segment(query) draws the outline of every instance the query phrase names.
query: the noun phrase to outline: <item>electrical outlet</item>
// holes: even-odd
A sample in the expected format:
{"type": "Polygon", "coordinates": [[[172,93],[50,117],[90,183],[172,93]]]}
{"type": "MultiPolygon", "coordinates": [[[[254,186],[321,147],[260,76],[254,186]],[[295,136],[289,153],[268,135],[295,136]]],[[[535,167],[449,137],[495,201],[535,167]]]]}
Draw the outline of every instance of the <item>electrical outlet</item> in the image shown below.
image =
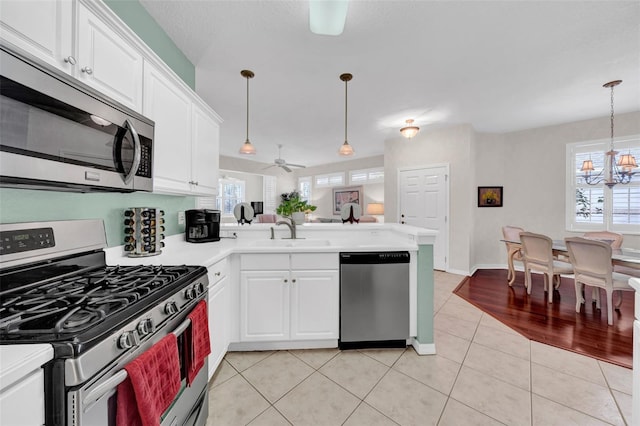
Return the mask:
{"type": "Polygon", "coordinates": [[[178,225],[184,225],[185,223],[185,212],[183,211],[179,211],[178,214],[178,225]]]}

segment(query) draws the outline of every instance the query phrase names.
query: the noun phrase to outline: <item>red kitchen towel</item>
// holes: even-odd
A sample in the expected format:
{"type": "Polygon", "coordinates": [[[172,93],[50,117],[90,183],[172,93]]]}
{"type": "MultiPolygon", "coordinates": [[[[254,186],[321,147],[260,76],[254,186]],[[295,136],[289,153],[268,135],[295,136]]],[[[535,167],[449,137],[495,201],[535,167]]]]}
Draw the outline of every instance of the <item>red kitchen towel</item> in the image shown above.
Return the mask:
{"type": "Polygon", "coordinates": [[[161,416],[174,400],[181,386],[179,358],[176,335],[169,334],[137,358],[125,366],[128,376],[126,380],[118,386],[116,422],[117,426],[159,426],[161,416]]]}
{"type": "Polygon", "coordinates": [[[187,374],[187,384],[191,385],[199,371],[203,367],[207,356],[211,353],[209,332],[207,306],[206,302],[203,299],[191,312],[187,317],[191,320],[191,324],[185,332],[185,359],[187,374]]]}

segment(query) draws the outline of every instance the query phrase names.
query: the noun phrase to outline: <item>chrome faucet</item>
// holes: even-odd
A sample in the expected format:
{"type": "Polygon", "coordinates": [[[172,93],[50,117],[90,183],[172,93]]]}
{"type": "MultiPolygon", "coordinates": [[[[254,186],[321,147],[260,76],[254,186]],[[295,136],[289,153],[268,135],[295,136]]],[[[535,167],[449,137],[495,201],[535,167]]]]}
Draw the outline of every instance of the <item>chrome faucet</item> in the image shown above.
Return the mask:
{"type": "Polygon", "coordinates": [[[290,221],[290,223],[286,221],[282,220],[276,222],[276,226],[284,224],[285,225],[290,229],[291,236],[289,237],[292,239],[296,239],[296,226],[295,222],[292,218],[288,218],[290,221]]]}

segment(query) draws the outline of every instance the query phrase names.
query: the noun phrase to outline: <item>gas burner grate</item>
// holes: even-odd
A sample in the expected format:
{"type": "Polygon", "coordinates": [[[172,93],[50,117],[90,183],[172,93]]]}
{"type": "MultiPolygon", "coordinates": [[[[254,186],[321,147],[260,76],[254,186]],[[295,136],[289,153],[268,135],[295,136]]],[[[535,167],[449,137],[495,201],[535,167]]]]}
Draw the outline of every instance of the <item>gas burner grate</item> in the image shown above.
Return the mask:
{"type": "Polygon", "coordinates": [[[68,275],[58,279],[47,278],[41,282],[29,283],[24,286],[13,286],[8,290],[0,292],[0,336],[21,335],[75,335],[99,324],[108,318],[113,318],[128,307],[140,302],[166,287],[175,283],[190,272],[195,267],[183,266],[115,266],[101,267],[68,275]]]}

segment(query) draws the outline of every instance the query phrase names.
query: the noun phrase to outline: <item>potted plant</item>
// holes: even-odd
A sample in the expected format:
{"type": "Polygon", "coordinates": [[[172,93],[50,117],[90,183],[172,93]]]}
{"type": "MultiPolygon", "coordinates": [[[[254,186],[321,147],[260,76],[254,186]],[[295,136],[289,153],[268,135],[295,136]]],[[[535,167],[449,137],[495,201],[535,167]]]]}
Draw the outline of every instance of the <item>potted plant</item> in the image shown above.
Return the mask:
{"type": "Polygon", "coordinates": [[[316,210],[316,206],[308,204],[306,200],[302,200],[298,191],[295,190],[291,192],[281,194],[281,204],[276,208],[276,213],[284,217],[290,218],[298,224],[302,224],[304,221],[305,213],[309,213],[316,210]]]}

